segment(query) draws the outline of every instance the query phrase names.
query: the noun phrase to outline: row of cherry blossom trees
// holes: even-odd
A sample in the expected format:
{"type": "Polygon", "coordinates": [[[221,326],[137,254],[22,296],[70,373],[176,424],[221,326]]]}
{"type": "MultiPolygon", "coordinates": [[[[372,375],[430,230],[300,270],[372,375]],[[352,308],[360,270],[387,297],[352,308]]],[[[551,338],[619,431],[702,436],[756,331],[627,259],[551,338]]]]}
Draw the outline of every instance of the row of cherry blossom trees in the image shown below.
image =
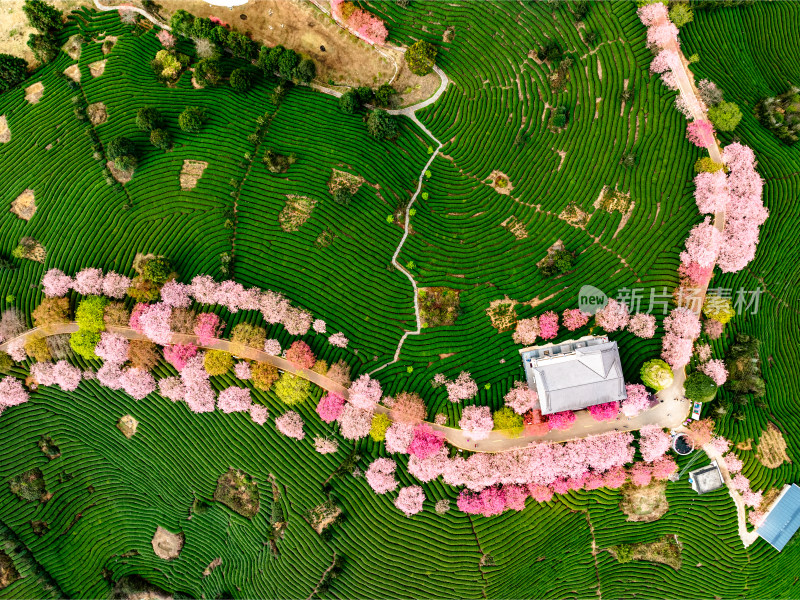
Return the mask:
{"type": "Polygon", "coordinates": [[[356,36],[371,44],[376,44],[381,45],[385,44],[388,31],[383,21],[367,11],[357,7],[353,3],[348,0],[332,0],[330,4],[332,14],[337,21],[343,24],[356,36]]]}

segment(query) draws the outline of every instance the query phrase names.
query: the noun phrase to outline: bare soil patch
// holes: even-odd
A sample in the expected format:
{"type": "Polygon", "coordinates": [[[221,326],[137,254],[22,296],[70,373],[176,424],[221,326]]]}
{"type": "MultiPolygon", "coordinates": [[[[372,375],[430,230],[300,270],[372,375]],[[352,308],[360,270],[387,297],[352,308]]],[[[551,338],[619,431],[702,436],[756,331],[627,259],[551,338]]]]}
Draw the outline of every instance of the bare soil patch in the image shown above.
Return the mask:
{"type": "Polygon", "coordinates": [[[322,504],[309,510],[306,515],[306,520],[319,535],[329,526],[335,523],[342,511],[343,510],[330,500],[322,504]]]}
{"type": "Polygon", "coordinates": [[[292,232],[296,231],[309,219],[316,204],[316,200],[305,196],[293,195],[287,195],[286,205],[279,215],[278,220],[282,229],[287,232],[292,232]]]}
{"type": "Polygon", "coordinates": [[[101,61],[96,61],[88,65],[92,77],[100,77],[104,72],[106,66],[107,60],[99,60],[101,61]]]}
{"type": "Polygon", "coordinates": [[[184,160],[183,166],[180,175],[180,185],[182,190],[189,190],[195,188],[204,171],[207,167],[208,163],[204,161],[184,160]]]}
{"type": "Polygon", "coordinates": [[[80,82],[81,76],[80,68],[78,64],[74,64],[64,70],[63,74],[71,79],[76,82],[80,82]]]}
{"type": "Polygon", "coordinates": [[[554,261],[554,257],[556,253],[564,251],[565,247],[563,242],[560,238],[547,249],[547,254],[544,258],[537,262],[537,267],[541,268],[546,265],[550,264],[554,261]]]}
{"type": "Polygon", "coordinates": [[[135,418],[130,415],[123,415],[118,421],[116,426],[122,433],[126,438],[130,439],[135,435],[139,422],[135,418]]]}
{"type": "Polygon", "coordinates": [[[765,467],[773,469],[779,467],[785,462],[792,463],[786,451],[787,445],[781,433],[774,424],[770,423],[761,436],[757,448],[757,458],[765,467]]]}
{"type": "MultiPolygon", "coordinates": [[[[25,58],[31,65],[38,64],[26,42],[30,33],[39,33],[29,26],[26,16],[21,9],[25,0],[1,0],[0,5],[0,53],[6,53],[25,58]]],[[[47,2],[66,13],[80,6],[92,6],[91,0],[50,0],[47,2]]]]}
{"type": "Polygon", "coordinates": [[[619,505],[621,510],[627,515],[627,520],[635,522],[650,522],[660,519],[667,511],[669,506],[665,493],[667,485],[666,481],[656,481],[644,487],[638,487],[628,483],[622,489],[623,497],[619,505]]]}
{"type": "Polygon", "coordinates": [[[106,122],[108,117],[107,113],[107,109],[104,103],[100,102],[87,105],[87,114],[90,120],[93,125],[98,125],[106,122]]]}
{"type": "Polygon", "coordinates": [[[679,571],[682,563],[681,554],[681,546],[675,535],[667,535],[657,541],[648,543],[623,544],[606,549],[621,563],[629,562],[633,560],[641,560],[665,564],[679,571]]]}
{"type": "Polygon", "coordinates": [[[365,181],[363,177],[344,171],[333,168],[332,171],[331,177],[328,183],[328,188],[332,195],[337,189],[346,188],[352,195],[356,194],[365,181]]]}
{"type": "Polygon", "coordinates": [[[7,119],[5,115],[0,115],[0,143],[6,143],[10,142],[11,138],[11,134],[10,129],[8,126],[7,119]]]}
{"type": "Polygon", "coordinates": [[[12,201],[10,210],[20,218],[28,221],[33,217],[37,209],[35,202],[35,194],[33,189],[26,189],[14,200],[12,201]]]}
{"type": "Polygon", "coordinates": [[[494,170],[486,180],[492,188],[499,193],[505,195],[510,195],[510,194],[514,187],[508,176],[498,170],[494,170]]]}
{"type": "Polygon", "coordinates": [[[64,52],[68,54],[72,60],[78,61],[80,59],[82,46],[84,40],[83,35],[77,34],[72,36],[71,36],[63,47],[64,52]]]}
{"type": "Polygon", "coordinates": [[[747,451],[752,449],[752,442],[753,442],[752,438],[748,438],[745,442],[740,442],[736,444],[736,448],[740,450],[747,451]]]}
{"type": "Polygon", "coordinates": [[[171,560],[178,557],[182,549],[185,538],[184,534],[174,534],[163,528],[159,525],[153,537],[152,542],[153,549],[156,555],[165,560],[171,560]]]}
{"type": "Polygon", "coordinates": [[[443,287],[429,287],[427,288],[419,288],[418,297],[422,327],[446,326],[454,324],[461,312],[459,298],[460,294],[459,290],[443,287]]]}
{"type": "Polygon", "coordinates": [[[102,51],[104,55],[109,54],[113,49],[117,42],[118,38],[114,36],[109,35],[104,37],[105,38],[99,41],[102,45],[102,51]]]}
{"type": "Polygon", "coordinates": [[[44,86],[42,82],[38,82],[26,88],[25,92],[25,99],[31,104],[37,104],[41,99],[43,95],[44,90],[44,86]]]}
{"type": "Polygon", "coordinates": [[[109,160],[106,165],[109,170],[114,178],[123,185],[127,183],[132,179],[133,173],[130,171],[125,171],[117,169],[113,161],[109,160]]]}
{"type": "Polygon", "coordinates": [[[214,500],[226,505],[235,512],[250,519],[259,511],[259,492],[257,483],[246,473],[238,469],[231,468],[219,477],[214,494],[214,500]]]}
{"type": "Polygon", "coordinates": [[[44,263],[46,256],[46,250],[40,242],[29,236],[25,236],[20,239],[19,245],[11,252],[15,257],[22,258],[36,262],[44,263]]]}
{"type": "Polygon", "coordinates": [[[512,215],[506,219],[501,223],[501,227],[513,234],[517,240],[528,238],[528,234],[525,226],[516,216],[512,215]]]}
{"type": "Polygon", "coordinates": [[[204,570],[202,574],[204,578],[208,576],[213,572],[213,570],[222,564],[222,560],[221,557],[217,557],[209,563],[209,565],[204,570]]]}
{"type": "Polygon", "coordinates": [[[0,549],[0,590],[5,588],[15,581],[19,579],[19,574],[14,565],[10,556],[0,549]]]}
{"type": "Polygon", "coordinates": [[[517,302],[506,296],[504,299],[492,301],[486,311],[490,319],[492,327],[496,328],[500,332],[507,331],[513,328],[517,321],[515,309],[517,302]]]}
{"type": "Polygon", "coordinates": [[[587,224],[590,218],[590,215],[584,211],[573,202],[570,202],[559,215],[559,218],[566,221],[573,226],[581,228],[587,224]]]}

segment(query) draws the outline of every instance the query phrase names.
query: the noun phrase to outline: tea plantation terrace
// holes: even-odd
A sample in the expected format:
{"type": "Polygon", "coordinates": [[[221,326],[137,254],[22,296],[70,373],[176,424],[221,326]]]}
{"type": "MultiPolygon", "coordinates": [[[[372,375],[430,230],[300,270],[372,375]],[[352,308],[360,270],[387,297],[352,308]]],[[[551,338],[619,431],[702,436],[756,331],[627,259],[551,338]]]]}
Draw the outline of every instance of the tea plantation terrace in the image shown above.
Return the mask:
{"type": "Polygon", "coordinates": [[[584,336],[577,340],[568,340],[562,343],[544,346],[532,346],[520,350],[528,384],[531,389],[536,389],[540,400],[542,414],[546,415],[564,411],[585,409],[594,405],[624,400],[627,396],[617,343],[609,340],[607,336],[584,336]]]}

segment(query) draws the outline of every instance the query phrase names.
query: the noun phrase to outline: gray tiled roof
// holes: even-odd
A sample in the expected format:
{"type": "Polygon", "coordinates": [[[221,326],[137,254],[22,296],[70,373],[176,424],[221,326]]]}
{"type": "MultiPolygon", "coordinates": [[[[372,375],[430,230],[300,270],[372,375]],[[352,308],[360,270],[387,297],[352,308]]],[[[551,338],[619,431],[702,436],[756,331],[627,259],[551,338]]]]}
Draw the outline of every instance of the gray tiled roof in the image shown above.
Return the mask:
{"type": "Polygon", "coordinates": [[[762,524],[757,530],[757,534],[780,552],[800,527],[800,487],[793,483],[781,496],[771,510],[762,524]]]}
{"type": "Polygon", "coordinates": [[[724,481],[717,465],[714,461],[711,465],[689,472],[689,479],[693,489],[700,494],[703,494],[718,489],[724,486],[724,481]]]}
{"type": "Polygon", "coordinates": [[[529,386],[537,390],[542,414],[549,414],[569,410],[579,410],[598,404],[626,399],[624,379],[616,342],[603,341],[602,339],[592,339],[587,342],[572,342],[546,347],[541,347],[532,351],[528,349],[523,350],[523,361],[529,386]]]}

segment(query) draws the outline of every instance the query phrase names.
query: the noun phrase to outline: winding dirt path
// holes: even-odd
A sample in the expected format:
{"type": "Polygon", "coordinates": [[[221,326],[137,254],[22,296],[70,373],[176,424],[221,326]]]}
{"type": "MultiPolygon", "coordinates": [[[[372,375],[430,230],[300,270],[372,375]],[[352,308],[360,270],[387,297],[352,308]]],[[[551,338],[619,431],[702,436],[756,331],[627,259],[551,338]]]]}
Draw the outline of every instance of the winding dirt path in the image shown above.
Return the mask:
{"type": "Polygon", "coordinates": [[[95,7],[99,10],[102,11],[125,10],[132,11],[139,14],[158,26],[168,31],[172,31],[171,27],[155,17],[144,9],[132,6],[108,6],[103,4],[98,0],[94,0],[95,7]]]}

